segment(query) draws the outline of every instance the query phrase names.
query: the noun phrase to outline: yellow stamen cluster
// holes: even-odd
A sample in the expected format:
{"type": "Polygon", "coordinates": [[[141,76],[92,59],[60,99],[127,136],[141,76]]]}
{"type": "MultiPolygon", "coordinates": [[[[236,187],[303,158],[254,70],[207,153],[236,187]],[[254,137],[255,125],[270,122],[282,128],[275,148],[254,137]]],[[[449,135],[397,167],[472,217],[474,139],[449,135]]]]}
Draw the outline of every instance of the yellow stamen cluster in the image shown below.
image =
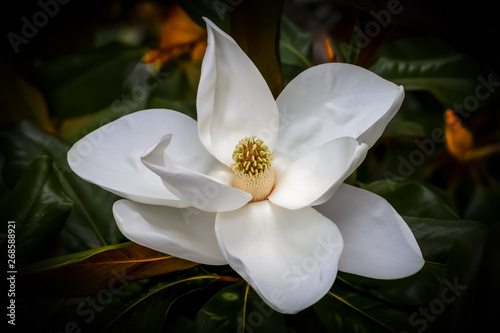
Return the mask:
{"type": "Polygon", "coordinates": [[[233,186],[252,194],[252,202],[259,201],[266,199],[274,187],[274,174],[271,169],[271,162],[273,158],[268,147],[264,143],[263,141],[255,137],[249,137],[241,140],[236,146],[232,157],[235,162],[232,167],[235,172],[233,186]]]}
{"type": "Polygon", "coordinates": [[[255,137],[253,137],[242,139],[235,148],[232,157],[235,162],[231,167],[238,173],[242,173],[252,177],[255,177],[263,174],[267,169],[271,167],[271,161],[273,158],[268,148],[263,141],[255,137]]]}

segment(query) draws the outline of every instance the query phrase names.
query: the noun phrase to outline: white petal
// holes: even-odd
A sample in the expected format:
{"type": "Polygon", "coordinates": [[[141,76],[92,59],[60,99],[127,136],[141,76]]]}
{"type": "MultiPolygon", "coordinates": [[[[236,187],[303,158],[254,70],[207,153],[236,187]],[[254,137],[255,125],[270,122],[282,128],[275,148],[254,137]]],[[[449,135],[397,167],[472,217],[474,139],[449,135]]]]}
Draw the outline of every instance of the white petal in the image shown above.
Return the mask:
{"type": "Polygon", "coordinates": [[[275,144],[279,125],[279,116],[276,103],[263,77],[255,66],[233,39],[207,19],[205,19],[207,24],[208,44],[202,65],[202,71],[197,96],[197,115],[199,134],[201,140],[207,149],[220,161],[228,166],[233,163],[232,154],[238,142],[246,137],[256,136],[264,141],[268,147],[272,150],[275,144]]]}
{"type": "MultiPolygon", "coordinates": [[[[187,116],[172,110],[158,109],[152,109],[132,113],[101,127],[75,143],[68,153],[68,162],[73,171],[82,178],[100,186],[118,195],[138,202],[183,207],[188,206],[179,200],[176,196],[166,189],[157,175],[144,166],[140,157],[147,149],[158,142],[165,134],[173,133],[178,139],[171,148],[172,154],[178,157],[180,163],[187,163],[196,159],[200,151],[196,149],[197,145],[191,145],[194,139],[197,140],[197,129],[196,122],[187,116]]],[[[209,155],[200,143],[199,145],[202,149],[209,155]]]]}
{"type": "MultiPolygon", "coordinates": [[[[251,200],[252,195],[229,185],[229,176],[232,171],[228,170],[226,179],[216,179],[208,176],[214,169],[220,173],[221,169],[208,163],[198,163],[198,169],[193,169],[188,165],[182,165],[173,161],[170,157],[175,155],[170,153],[170,142],[176,139],[169,135],[165,137],[156,145],[146,152],[142,159],[143,162],[146,166],[160,177],[167,188],[185,203],[193,207],[210,212],[215,212],[233,210],[241,207],[251,200]]],[[[220,162],[214,160],[215,164],[220,165],[220,162]]]]}
{"type": "Polygon", "coordinates": [[[176,208],[142,204],[127,200],[118,200],[113,207],[114,217],[121,232],[130,240],[146,247],[184,259],[200,263],[214,265],[222,265],[227,263],[219,248],[214,232],[215,214],[205,212],[192,208],[176,208]]]}
{"type": "Polygon", "coordinates": [[[249,204],[236,211],[219,213],[216,218],[216,234],[223,253],[232,268],[244,278],[271,308],[283,313],[295,313],[308,307],[316,302],[328,292],[336,277],[338,259],[342,250],[342,238],[335,224],[312,208],[308,207],[293,211],[277,206],[266,200],[249,204]]]}
{"type": "Polygon", "coordinates": [[[348,64],[334,63],[319,65],[308,69],[300,74],[289,83],[278,97],[277,102],[280,112],[280,133],[275,149],[278,153],[289,155],[291,162],[307,152],[327,142],[339,137],[347,136],[355,138],[361,143],[366,143],[370,148],[380,136],[388,123],[399,109],[404,96],[404,89],[363,68],[348,64]]]}
{"type": "Polygon", "coordinates": [[[331,197],[346,178],[356,169],[366,156],[367,148],[366,144],[359,144],[355,139],[347,137],[342,137],[326,143],[314,150],[306,154],[291,164],[284,170],[278,174],[275,186],[269,198],[270,202],[289,209],[297,209],[317,204],[323,203],[331,197]]]}
{"type": "Polygon", "coordinates": [[[414,236],[408,226],[401,217],[386,200],[371,192],[344,184],[338,190],[330,200],[324,204],[315,208],[336,223],[342,234],[345,243],[339,264],[339,270],[378,279],[394,279],[406,277],[419,271],[424,263],[422,254],[414,236]]]}

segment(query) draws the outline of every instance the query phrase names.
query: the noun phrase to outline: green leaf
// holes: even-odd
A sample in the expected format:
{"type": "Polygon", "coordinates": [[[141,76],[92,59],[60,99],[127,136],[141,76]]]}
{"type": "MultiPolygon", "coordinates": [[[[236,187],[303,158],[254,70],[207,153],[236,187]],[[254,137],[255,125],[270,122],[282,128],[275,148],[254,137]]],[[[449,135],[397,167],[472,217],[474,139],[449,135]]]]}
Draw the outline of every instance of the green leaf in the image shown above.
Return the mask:
{"type": "Polygon", "coordinates": [[[72,252],[81,251],[110,244],[117,244],[125,239],[116,225],[112,213],[112,205],[119,197],[96,186],[78,177],[69,167],[66,156],[69,146],[50,134],[46,133],[29,123],[23,121],[18,128],[13,131],[0,133],[4,143],[1,148],[5,158],[5,162],[2,172],[4,179],[9,180],[8,187],[14,187],[12,183],[18,179],[34,158],[47,155],[54,160],[54,167],[57,177],[65,190],[74,203],[73,209],[58,238],[58,242],[62,244],[67,251],[72,252]]]}
{"type": "Polygon", "coordinates": [[[374,54],[372,60],[375,61],[383,57],[406,60],[414,60],[435,59],[435,58],[451,56],[456,53],[453,47],[440,38],[433,36],[428,37],[415,37],[399,39],[394,41],[385,43],[380,46],[374,54]]]}
{"type": "Polygon", "coordinates": [[[206,27],[206,24],[202,18],[203,17],[207,17],[220,28],[226,32],[229,32],[230,20],[230,14],[234,11],[235,7],[239,6],[244,0],[229,1],[223,0],[177,0],[178,3],[182,8],[190,17],[195,23],[204,28],[206,27]]]}
{"type": "Polygon", "coordinates": [[[406,91],[419,90],[423,90],[431,92],[445,107],[454,107],[458,104],[463,104],[465,100],[471,96],[475,98],[474,100],[478,107],[489,102],[489,98],[479,98],[475,97],[476,91],[476,87],[481,84],[480,78],[484,73],[484,68],[472,57],[462,54],[453,55],[427,59],[404,60],[396,58],[381,57],[373,64],[368,69],[383,77],[399,85],[403,85],[406,91]]]}
{"type": "Polygon", "coordinates": [[[2,168],[2,175],[8,187],[13,188],[21,177],[23,173],[34,159],[41,156],[48,156],[55,161],[65,161],[67,151],[69,150],[69,146],[53,136],[41,130],[29,122],[22,122],[18,127],[11,131],[0,131],[0,139],[3,143],[0,147],[0,152],[5,158],[2,168]]]}
{"type": "MultiPolygon", "coordinates": [[[[112,212],[112,205],[119,197],[109,192],[101,190],[100,188],[81,179],[63,164],[55,163],[55,168],[60,182],[65,190],[78,208],[68,221],[66,231],[72,235],[69,241],[74,242],[78,239],[84,243],[91,239],[86,237],[89,232],[97,237],[102,245],[115,244],[124,240],[124,237],[119,230],[115,222],[112,212]],[[81,234],[82,230],[87,230],[85,234],[81,234]]],[[[91,244],[95,246],[93,240],[91,244]]]]}
{"type": "Polygon", "coordinates": [[[269,308],[255,292],[250,287],[244,280],[233,285],[224,288],[218,293],[207,303],[202,308],[196,317],[192,332],[275,332],[287,332],[282,315],[269,308]]]}
{"type": "Polygon", "coordinates": [[[196,110],[196,100],[173,100],[155,96],[150,100],[148,104],[148,108],[164,108],[173,110],[178,111],[185,114],[194,119],[197,117],[196,110]]]}
{"type": "Polygon", "coordinates": [[[145,49],[116,44],[110,44],[105,47],[88,52],[65,56],[41,66],[38,75],[41,87],[47,97],[51,113],[60,118],[73,117],[95,112],[103,108],[120,96],[125,81],[137,63],[145,53],[145,49]]]}
{"type": "Polygon", "coordinates": [[[389,304],[372,297],[364,295],[349,287],[343,284],[336,282],[325,297],[315,304],[313,307],[326,328],[328,332],[354,332],[358,333],[391,332],[400,332],[408,328],[409,324],[408,322],[409,314],[408,310],[413,308],[397,307],[389,304]]]}
{"type": "Polygon", "coordinates": [[[90,295],[108,287],[107,283],[115,276],[127,276],[130,281],[160,275],[190,268],[199,264],[152,250],[134,243],[128,243],[123,245],[96,249],[91,255],[73,254],[57,258],[58,263],[54,266],[54,261],[37,263],[31,270],[43,267],[43,271],[27,274],[23,271],[25,280],[36,282],[35,287],[41,289],[33,292],[51,296],[64,297],[77,297],[90,295]],[[70,263],[65,265],[60,264],[63,262],[70,263]]]}
{"type": "Polygon", "coordinates": [[[15,221],[16,233],[16,266],[21,266],[34,261],[45,256],[54,244],[55,238],[60,231],[69,215],[73,204],[71,200],[62,188],[52,168],[52,160],[46,156],[41,156],[33,161],[27,168],[22,177],[8,197],[7,204],[2,210],[6,215],[6,220],[15,221]]]}
{"type": "Polygon", "coordinates": [[[280,49],[280,58],[282,64],[297,66],[303,69],[308,68],[312,66],[312,51],[313,39],[311,34],[303,31],[292,21],[284,15],[281,17],[280,32],[280,39],[279,43],[280,49]]]}
{"type": "Polygon", "coordinates": [[[304,70],[312,66],[312,50],[313,38],[310,34],[303,31],[289,19],[284,15],[282,15],[280,27],[280,36],[279,45],[281,69],[285,86],[294,78],[304,70]]]}
{"type": "Polygon", "coordinates": [[[485,229],[486,227],[483,223],[475,221],[463,220],[442,220],[404,216],[403,217],[411,229],[422,251],[424,258],[430,261],[444,264],[447,262],[451,249],[456,241],[462,236],[476,231],[485,229]]]}
{"type": "Polygon", "coordinates": [[[197,267],[191,269],[151,278],[131,281],[129,276],[121,276],[122,286],[113,285],[118,278],[114,277],[105,283],[110,283],[110,288],[102,289],[96,294],[79,303],[71,314],[52,327],[52,331],[64,331],[64,327],[68,322],[72,322],[85,332],[161,332],[164,321],[168,314],[173,303],[184,295],[196,289],[209,285],[220,278],[216,275],[208,274],[197,267]]]}
{"type": "Polygon", "coordinates": [[[162,73],[165,73],[161,81],[155,89],[151,93],[151,99],[160,98],[170,100],[191,100],[195,101],[199,81],[201,74],[201,65],[199,61],[189,61],[178,60],[176,61],[172,61],[166,64],[162,69],[162,73]]]}
{"type": "Polygon", "coordinates": [[[401,216],[429,218],[433,219],[454,220],[459,219],[457,214],[447,203],[447,199],[443,198],[443,194],[427,187],[415,181],[409,180],[398,182],[388,178],[388,179],[376,181],[369,184],[362,185],[362,188],[375,193],[386,199],[396,210],[401,216]]]}
{"type": "Polygon", "coordinates": [[[66,142],[72,144],[87,134],[106,124],[123,116],[146,108],[150,95],[169,74],[165,72],[159,72],[155,65],[138,63],[124,82],[119,86],[122,86],[122,93],[118,96],[108,105],[101,109],[91,113],[66,119],[59,125],[59,136],[66,142]]]}
{"type": "Polygon", "coordinates": [[[368,293],[378,299],[392,303],[397,305],[410,306],[426,304],[434,298],[439,289],[442,277],[447,265],[430,262],[426,262],[421,270],[415,274],[405,278],[390,280],[379,280],[342,272],[338,272],[338,279],[343,282],[356,289],[361,293],[368,293]]]}

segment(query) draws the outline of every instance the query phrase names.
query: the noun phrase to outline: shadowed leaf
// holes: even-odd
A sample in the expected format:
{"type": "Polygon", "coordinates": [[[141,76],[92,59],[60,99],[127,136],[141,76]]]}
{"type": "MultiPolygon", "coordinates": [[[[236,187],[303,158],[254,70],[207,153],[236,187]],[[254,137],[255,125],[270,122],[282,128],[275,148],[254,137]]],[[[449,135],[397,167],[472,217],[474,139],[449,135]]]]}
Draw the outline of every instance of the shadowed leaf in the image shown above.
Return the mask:
{"type": "Polygon", "coordinates": [[[76,297],[89,295],[97,292],[102,289],[115,287],[125,281],[130,281],[164,274],[193,267],[199,264],[152,250],[134,243],[127,243],[109,247],[97,249],[83,253],[71,254],[35,264],[30,267],[26,267],[24,278],[30,281],[36,281],[37,292],[54,296],[76,297]]]}

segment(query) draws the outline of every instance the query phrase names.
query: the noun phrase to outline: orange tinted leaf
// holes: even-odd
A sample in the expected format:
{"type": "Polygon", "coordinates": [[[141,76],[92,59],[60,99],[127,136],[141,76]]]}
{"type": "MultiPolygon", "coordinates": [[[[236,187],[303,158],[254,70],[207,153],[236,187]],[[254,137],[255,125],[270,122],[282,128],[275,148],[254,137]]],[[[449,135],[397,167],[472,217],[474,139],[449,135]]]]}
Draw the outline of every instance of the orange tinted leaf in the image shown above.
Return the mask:
{"type": "Polygon", "coordinates": [[[120,246],[94,254],[80,261],[67,265],[20,276],[27,287],[26,288],[37,294],[66,297],[77,297],[93,294],[101,290],[117,288],[122,284],[135,280],[169,273],[194,267],[199,264],[158,252],[134,243],[129,243],[124,246],[120,246]]]}
{"type": "Polygon", "coordinates": [[[332,63],[330,62],[335,62],[335,55],[332,47],[330,43],[329,39],[325,39],[324,44],[325,42],[325,48],[327,56],[327,62],[332,63]]]}
{"type": "Polygon", "coordinates": [[[459,160],[464,161],[468,159],[470,154],[473,147],[473,136],[471,132],[463,126],[460,120],[454,112],[451,109],[447,109],[445,115],[445,122],[446,144],[449,153],[453,156],[459,160]]]}
{"type": "Polygon", "coordinates": [[[164,64],[173,58],[189,52],[192,58],[198,60],[203,57],[206,47],[206,39],[207,37],[206,30],[194,23],[184,11],[177,3],[173,3],[168,9],[165,17],[162,22],[161,31],[161,41],[158,48],[154,49],[147,53],[143,60],[147,63],[159,62],[164,64]]]}

